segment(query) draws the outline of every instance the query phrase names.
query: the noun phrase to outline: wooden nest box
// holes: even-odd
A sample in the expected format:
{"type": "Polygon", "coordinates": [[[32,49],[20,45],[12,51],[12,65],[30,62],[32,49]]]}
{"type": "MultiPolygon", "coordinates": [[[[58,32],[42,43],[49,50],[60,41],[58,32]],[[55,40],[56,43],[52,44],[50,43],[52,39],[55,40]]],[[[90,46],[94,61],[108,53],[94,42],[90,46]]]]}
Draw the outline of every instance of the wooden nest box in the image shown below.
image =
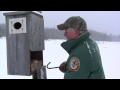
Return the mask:
{"type": "Polygon", "coordinates": [[[8,74],[11,75],[21,75],[30,76],[31,74],[31,64],[32,60],[37,60],[41,62],[42,64],[40,65],[43,65],[43,52],[42,52],[44,49],[44,20],[42,15],[41,12],[25,11],[17,11],[15,12],[11,12],[2,14],[6,17],[6,28],[7,34],[6,38],[7,48],[7,64],[8,74]]]}

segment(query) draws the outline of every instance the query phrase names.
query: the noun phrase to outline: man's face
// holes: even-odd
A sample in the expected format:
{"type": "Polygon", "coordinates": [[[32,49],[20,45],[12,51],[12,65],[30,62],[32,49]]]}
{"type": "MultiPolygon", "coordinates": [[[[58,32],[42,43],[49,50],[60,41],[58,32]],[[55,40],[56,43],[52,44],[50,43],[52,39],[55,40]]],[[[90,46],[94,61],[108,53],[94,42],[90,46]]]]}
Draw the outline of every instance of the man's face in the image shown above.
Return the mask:
{"type": "Polygon", "coordinates": [[[66,28],[64,35],[68,40],[72,40],[76,38],[77,38],[78,34],[77,30],[71,29],[73,28],[68,28],[67,30],[66,28]]]}

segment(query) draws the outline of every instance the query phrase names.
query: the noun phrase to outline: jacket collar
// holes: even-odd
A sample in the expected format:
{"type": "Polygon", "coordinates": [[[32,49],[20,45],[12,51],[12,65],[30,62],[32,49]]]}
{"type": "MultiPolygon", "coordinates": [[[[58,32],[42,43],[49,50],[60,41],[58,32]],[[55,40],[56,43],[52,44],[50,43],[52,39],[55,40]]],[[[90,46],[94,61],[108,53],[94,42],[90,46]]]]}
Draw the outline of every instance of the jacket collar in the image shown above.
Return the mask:
{"type": "Polygon", "coordinates": [[[73,40],[67,40],[67,41],[62,43],[61,45],[69,54],[77,45],[77,44],[83,41],[90,36],[90,33],[88,31],[86,32],[77,38],[73,40]]]}

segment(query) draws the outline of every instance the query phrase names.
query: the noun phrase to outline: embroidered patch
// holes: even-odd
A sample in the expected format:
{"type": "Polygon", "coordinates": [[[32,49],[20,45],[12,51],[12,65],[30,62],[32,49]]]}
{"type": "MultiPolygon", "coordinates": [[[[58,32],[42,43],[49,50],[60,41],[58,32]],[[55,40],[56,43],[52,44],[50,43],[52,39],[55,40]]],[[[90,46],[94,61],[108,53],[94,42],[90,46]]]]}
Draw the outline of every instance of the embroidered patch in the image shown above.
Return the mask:
{"type": "Polygon", "coordinates": [[[78,58],[74,57],[72,58],[71,59],[69,65],[69,69],[72,71],[77,71],[79,69],[80,65],[80,60],[78,58]]]}

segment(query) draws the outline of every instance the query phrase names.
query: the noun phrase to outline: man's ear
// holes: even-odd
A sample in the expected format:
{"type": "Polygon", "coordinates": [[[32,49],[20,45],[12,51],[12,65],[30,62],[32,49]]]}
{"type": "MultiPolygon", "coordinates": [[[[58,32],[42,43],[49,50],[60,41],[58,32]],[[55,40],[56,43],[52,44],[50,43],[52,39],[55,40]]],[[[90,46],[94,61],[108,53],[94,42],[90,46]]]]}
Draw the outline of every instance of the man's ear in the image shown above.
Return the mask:
{"type": "Polygon", "coordinates": [[[77,30],[75,30],[75,33],[78,35],[80,35],[80,32],[77,30]]]}

